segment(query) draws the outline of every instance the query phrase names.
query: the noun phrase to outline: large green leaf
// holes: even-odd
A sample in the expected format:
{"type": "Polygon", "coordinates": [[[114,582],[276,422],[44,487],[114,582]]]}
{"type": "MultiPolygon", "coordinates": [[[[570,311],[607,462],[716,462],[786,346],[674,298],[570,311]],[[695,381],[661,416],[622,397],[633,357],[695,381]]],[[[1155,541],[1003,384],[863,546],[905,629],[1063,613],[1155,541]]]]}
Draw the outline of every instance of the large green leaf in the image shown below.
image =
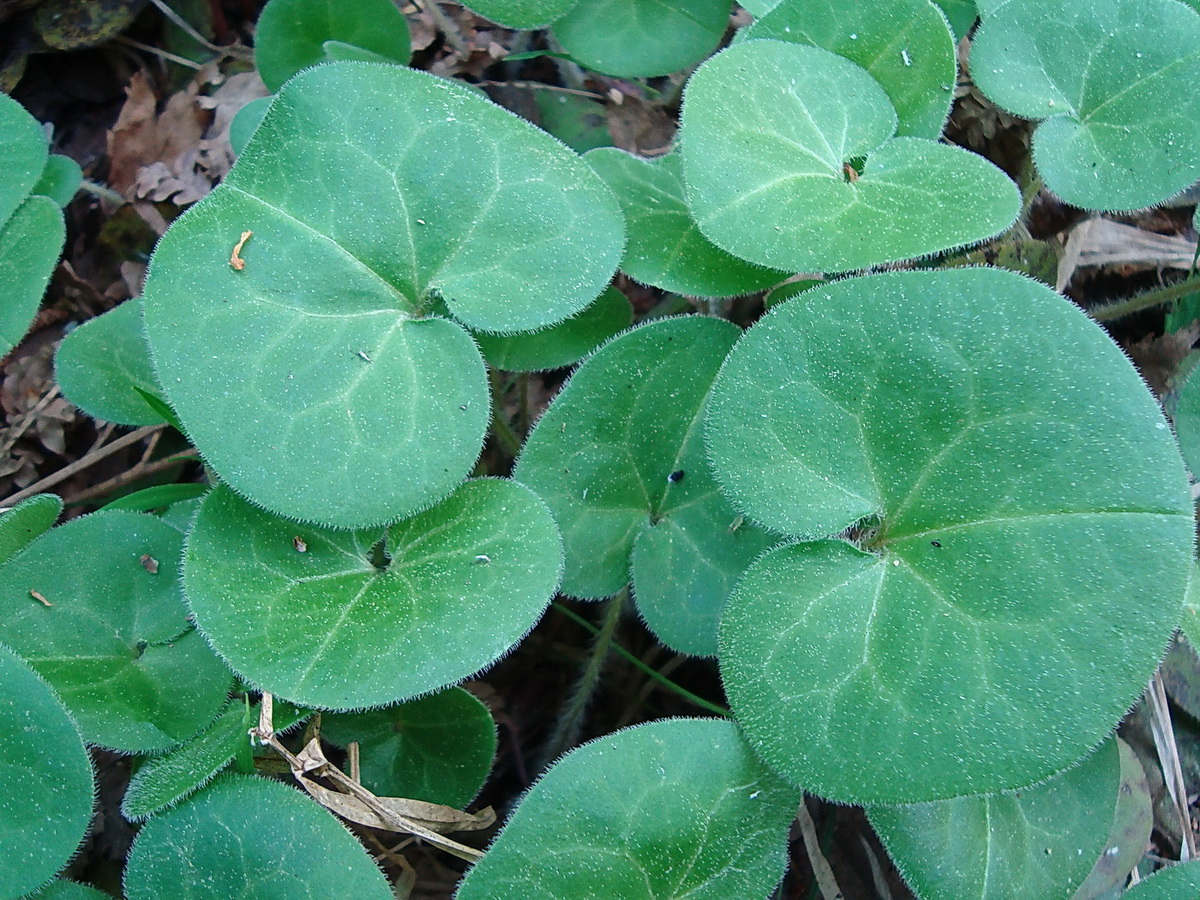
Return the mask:
{"type": "Polygon", "coordinates": [[[956,78],[955,42],[942,12],[929,0],[785,0],[745,31],[746,38],[767,38],[817,46],[838,54],[862,66],[880,83],[898,115],[897,135],[939,139],[950,110],[956,78]]]}
{"type": "Polygon", "coordinates": [[[1132,209],[1160,203],[1200,179],[1200,145],[1196,124],[1200,119],[1200,96],[1194,88],[1200,80],[1200,15],[1175,0],[1097,0],[1083,4],[1069,0],[1011,0],[985,18],[973,41],[970,62],[973,79],[996,104],[1017,115],[1041,121],[1033,138],[1034,160],[1047,186],[1069,204],[1095,209],[1132,209]]]}
{"type": "Polygon", "coordinates": [[[656,159],[642,159],[613,147],[590,151],[584,158],[609,185],[622,205],[628,225],[629,238],[620,268],[634,280],[670,291],[692,296],[719,297],[741,295],[765,288],[786,278],[787,274],[748,263],[717,247],[701,234],[686,205],[680,158],[676,153],[656,159]]]}
{"type": "Polygon", "coordinates": [[[543,27],[567,13],[579,0],[470,0],[464,5],[492,21],[513,29],[530,29],[543,27]]]}
{"type": "Polygon", "coordinates": [[[494,478],[469,481],[437,506],[388,528],[347,532],[296,524],[251,506],[225,487],[214,488],[203,500],[189,536],[184,572],[185,589],[198,624],[216,649],[247,682],[300,704],[318,708],[347,709],[377,706],[413,698],[455,683],[499,659],[534,625],[556,589],[561,567],[561,541],[546,505],[523,486],[494,478]]]}
{"type": "Polygon", "coordinates": [[[1122,900],[1182,900],[1196,896],[1200,891],[1200,860],[1174,865],[1161,870],[1133,887],[1121,895],[1122,900]]]}
{"type": "Polygon", "coordinates": [[[800,800],[799,791],[784,784],[756,759],[732,722],[712,719],[670,719],[643,724],[596,739],[564,756],[534,785],[482,860],[468,873],[456,896],[458,900],[558,900],[589,897],[628,900],[717,900],[766,898],[778,884],[786,865],[787,830],[800,800]]]}
{"type": "Polygon", "coordinates": [[[635,596],[648,623],[664,643],[685,652],[712,656],[716,651],[716,623],[734,579],[771,541],[763,531],[750,525],[735,526],[736,514],[711,477],[704,454],[701,421],[713,378],[739,333],[736,327],[722,320],[695,316],[660,319],[619,336],[586,360],[532,431],[513,474],[545,498],[563,531],[567,559],[562,591],[585,599],[613,595],[630,580],[631,553],[635,596]]]}
{"type": "Polygon", "coordinates": [[[706,438],[717,479],[748,517],[800,538],[846,537],[775,549],[757,560],[737,586],[721,623],[721,667],[732,708],[758,751],[783,774],[816,793],[849,802],[917,802],[1024,787],[1065,768],[1102,740],[1142,691],[1179,619],[1191,564],[1192,512],[1183,466],[1160,410],[1123,354],[1082,312],[1045,287],[1014,273],[983,268],[890,273],[824,285],[777,306],[744,336],[725,363],[710,400],[706,438]]]}
{"type": "Polygon", "coordinates": [[[1117,806],[1121,772],[1117,742],[1112,738],[1087,760],[1039,785],[1014,793],[962,798],[917,805],[870,808],[868,816],[893,860],[921,900],[1069,900],[1105,849],[1111,820],[1102,813],[1117,806]]]}
{"type": "Polygon", "coordinates": [[[789,271],[844,271],[923,255],[987,239],[1010,225],[1020,208],[1016,186],[994,165],[964,149],[914,137],[894,137],[899,119],[885,92],[865,70],[843,57],[820,48],[771,40],[752,40],[735,45],[703,64],[689,82],[682,113],[681,149],[690,207],[703,233],[717,245],[744,259],[789,271]]]}
{"type": "Polygon", "coordinates": [[[86,413],[100,419],[127,425],[149,425],[164,422],[163,417],[149,406],[139,390],[156,395],[161,393],[151,365],[142,325],[142,303],[132,299],[79,326],[64,339],[55,356],[55,374],[64,396],[86,413]]]}
{"type": "Polygon", "coordinates": [[[82,840],[92,816],[93,782],[90,760],[77,726],[60,699],[28,664],[6,647],[0,644],[0,736],[4,749],[4,777],[0,781],[0,896],[6,900],[20,896],[42,885],[66,865],[82,840]]]}
{"type": "Polygon", "coordinates": [[[212,721],[224,703],[231,681],[230,673],[189,624],[177,577],[183,535],[155,517],[115,509],[77,518],[42,535],[0,568],[0,638],[25,658],[61,695],[89,742],[130,752],[153,752],[181,742],[212,721]]]}
{"type": "Polygon", "coordinates": [[[182,805],[154,817],[143,827],[131,849],[124,879],[127,900],[231,900],[278,900],[283,897],[310,900],[344,897],[359,900],[392,900],[393,895],[384,877],[358,842],[330,814],[293,788],[261,777],[225,775],[182,805]]]}
{"type": "Polygon", "coordinates": [[[480,451],[489,411],[484,365],[469,335],[457,324],[427,313],[442,298],[455,317],[479,330],[509,332],[548,326],[581,310],[602,290],[619,261],[623,231],[621,212],[610,191],[581,159],[554,139],[460,85],[398,66],[338,62],[304,71],[284,87],[225,183],[176,222],[159,244],[146,285],[146,329],[160,382],[197,448],[228,485],[273,512],[336,527],[367,527],[410,515],[446,495],[468,475],[480,451]],[[246,230],[254,233],[241,248],[244,270],[230,267],[231,251],[246,230]]]}
{"type": "Polygon", "coordinates": [[[52,527],[63,508],[63,501],[55,494],[40,494],[29,498],[6,511],[0,518],[0,566],[31,542],[52,527]]]}
{"type": "Polygon", "coordinates": [[[392,0],[270,0],[263,9],[256,26],[255,37],[255,65],[268,89],[275,93],[293,75],[310,66],[339,59],[355,58],[355,50],[365,59],[389,60],[406,66],[411,54],[410,32],[404,15],[392,0]],[[331,42],[338,44],[338,48],[328,47],[331,42]]]}
{"type": "Polygon", "coordinates": [[[32,195],[27,198],[0,229],[0,355],[5,354],[17,344],[29,329],[65,242],[65,229],[62,212],[52,199],[39,195],[32,195]]]}
{"type": "Polygon", "coordinates": [[[581,0],[553,24],[553,33],[564,50],[583,66],[608,74],[627,78],[657,76],[681,70],[701,60],[716,48],[724,35],[731,9],[730,0],[581,0]]]}
{"type": "Polygon", "coordinates": [[[324,715],[321,728],[325,737],[341,747],[358,741],[362,783],[378,795],[405,798],[463,808],[477,796],[489,774],[497,746],[496,727],[486,706],[465,690],[455,688],[388,708],[359,713],[324,715]]]}

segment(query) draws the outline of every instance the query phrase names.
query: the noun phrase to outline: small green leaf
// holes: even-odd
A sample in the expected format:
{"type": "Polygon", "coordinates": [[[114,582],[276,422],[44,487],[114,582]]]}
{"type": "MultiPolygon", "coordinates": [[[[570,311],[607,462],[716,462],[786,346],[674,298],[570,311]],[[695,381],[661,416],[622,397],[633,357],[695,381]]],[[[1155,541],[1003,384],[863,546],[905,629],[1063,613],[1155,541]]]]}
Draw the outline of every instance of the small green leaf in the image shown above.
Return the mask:
{"type": "Polygon", "coordinates": [[[52,494],[39,494],[25,500],[0,515],[0,565],[6,562],[18,552],[51,528],[63,510],[63,502],[59,496],[52,494]]]}
{"type": "Polygon", "coordinates": [[[745,262],[717,247],[701,234],[687,209],[679,155],[673,153],[657,159],[642,159],[613,147],[589,152],[584,158],[608,184],[622,205],[627,221],[629,236],[620,268],[634,280],[670,291],[693,296],[718,297],[741,295],[765,288],[786,278],[787,274],[745,262]]]}
{"type": "Polygon", "coordinates": [[[1191,564],[1193,512],[1181,461],[1160,410],[1127,359],[1095,324],[1049,288],[1002,269],[892,272],[823,285],[777,306],[746,333],[724,364],[709,405],[706,441],[717,479],[748,518],[804,539],[843,534],[847,539],[784,546],[756,559],[729,599],[721,625],[721,670],[732,709],[756,748],[780,772],[813,792],[845,802],[917,802],[1024,787],[1067,767],[1104,737],[1141,693],[1179,619],[1191,564]]]}
{"type": "Polygon", "coordinates": [[[235,115],[230,125],[229,140],[232,148],[236,156],[240,156],[265,116],[275,98],[272,96],[256,98],[243,106],[235,115]]]}
{"type": "Polygon", "coordinates": [[[704,58],[718,46],[725,32],[731,9],[730,0],[582,0],[553,24],[553,33],[564,50],[586,68],[624,78],[660,76],[684,69],[704,58]]]}
{"type": "Polygon", "coordinates": [[[65,397],[87,414],[106,421],[127,425],[150,425],[165,421],[143,398],[142,392],[158,394],[161,390],[154,376],[142,325],[142,303],[132,299],[83,324],[69,333],[60,346],[55,359],[55,374],[65,397]]]}
{"type": "Polygon", "coordinates": [[[1200,647],[1200,565],[1194,565],[1185,597],[1183,616],[1180,625],[1183,632],[1194,647],[1200,647]]]}
{"type": "MultiPolygon", "coordinates": [[[[608,127],[605,104],[590,98],[548,90],[533,90],[533,96],[538,112],[538,125],[581,154],[598,147],[612,146],[613,141],[608,127]]],[[[505,61],[516,61],[511,53],[505,61]]]]}
{"type": "Polygon", "coordinates": [[[0,740],[4,749],[5,776],[0,782],[0,895],[6,900],[20,896],[44,884],[66,865],[85,835],[92,816],[93,786],[91,763],[77,725],[55,692],[28,664],[9,649],[0,644],[0,740]]]}
{"type": "Polygon", "coordinates": [[[1121,895],[1122,900],[1182,900],[1196,895],[1200,890],[1200,860],[1168,866],[1140,882],[1121,895]]]}
{"type": "Polygon", "coordinates": [[[579,0],[470,0],[464,5],[491,21],[513,29],[533,29],[543,27],[566,14],[579,0]]]}
{"type": "Polygon", "coordinates": [[[30,195],[0,229],[0,334],[0,355],[6,354],[19,342],[31,325],[65,242],[65,228],[61,210],[52,199],[39,195],[30,195]]]}
{"type": "Polygon", "coordinates": [[[181,746],[146,761],[134,774],[121,805],[121,813],[130,821],[140,821],[180,801],[202,787],[218,774],[250,740],[247,730],[256,719],[248,721],[246,703],[235,700],[203,731],[181,746]]]}
{"type": "Polygon", "coordinates": [[[336,42],[351,50],[356,48],[369,54],[370,58],[407,65],[411,55],[410,32],[404,15],[392,0],[356,0],[348,3],[335,0],[270,0],[262,10],[255,31],[255,63],[262,80],[270,91],[277,92],[286,81],[301,70],[320,63],[349,58],[361,58],[343,52],[330,55],[326,46],[328,42],[336,42]]]}
{"type": "Polygon", "coordinates": [[[186,592],[200,629],[237,673],[258,687],[302,705],[339,710],[377,706],[410,699],[459,682],[502,656],[534,625],[556,590],[561,563],[561,541],[546,505],[523,486],[494,478],[468,481],[438,506],[388,528],[348,532],[295,524],[255,508],[224,487],[214,488],[202,502],[189,536],[184,569],[186,592]]]}
{"type": "Polygon", "coordinates": [[[938,140],[949,114],[957,72],[954,40],[942,12],[929,0],[784,0],[744,32],[746,38],[767,38],[820,47],[843,56],[867,70],[882,87],[898,114],[897,134],[938,140]]]}
{"type": "Polygon", "coordinates": [[[386,880],[364,849],[332,815],[291,787],[262,777],[223,775],[193,798],[150,819],[140,831],[130,851],[124,879],[127,900],[231,900],[277,900],[284,897],[332,898],[343,897],[359,900],[394,900],[386,880]]]}
{"type": "Polygon", "coordinates": [[[475,333],[474,337],[489,364],[503,371],[542,371],[573,365],[616,334],[629,327],[632,320],[632,308],[624,293],[610,286],[585,310],[573,317],[541,331],[509,335],[475,333]]]}
{"type": "Polygon", "coordinates": [[[486,706],[465,690],[455,688],[388,708],[359,713],[323,715],[322,732],[329,741],[344,747],[354,740],[359,744],[362,783],[379,796],[409,798],[463,809],[476,797],[488,776],[496,750],[496,727],[486,706]]]}
{"type": "Polygon", "coordinates": [[[412,69],[364,63],[333,63],[304,71],[284,87],[225,183],[174,223],[159,244],[146,286],[146,332],[165,395],[208,463],[231,487],[275,513],[340,528],[368,527],[410,515],[447,495],[469,474],[481,449],[489,408],[485,367],[469,335],[455,323],[428,313],[439,298],[465,326],[505,334],[549,326],[585,308],[607,284],[619,260],[624,225],[616,199],[580,158],[553,138],[462,86],[412,69]],[[246,231],[253,233],[241,247],[241,271],[230,265],[231,252],[246,231]]]}
{"type": "Polygon", "coordinates": [[[681,147],[690,208],[703,233],[717,245],[742,258],[779,269],[814,272],[844,271],[928,254],[984,240],[1004,230],[1015,219],[1021,202],[1015,185],[994,165],[964,149],[912,137],[894,137],[899,119],[881,86],[859,65],[821,48],[767,40],[753,40],[734,45],[703,64],[689,82],[682,113],[681,147]]]}
{"type": "Polygon", "coordinates": [[[1200,79],[1200,15],[1175,0],[1098,0],[1084,4],[1065,0],[1011,0],[985,18],[972,43],[970,66],[974,81],[996,104],[1017,115],[1041,121],[1033,140],[1034,161],[1048,188],[1071,205],[1096,209],[1135,209],[1163,202],[1200,178],[1200,145],[1195,128],[1200,116],[1200,95],[1193,88],[1200,79]]]}
{"type": "Polygon", "coordinates": [[[48,158],[40,179],[32,189],[32,193],[49,197],[60,207],[64,207],[72,200],[79,188],[82,178],[82,171],[78,163],[69,157],[58,154],[51,154],[48,158]]]}
{"type": "Polygon", "coordinates": [[[978,12],[974,0],[933,0],[945,15],[952,30],[956,42],[964,37],[970,30],[978,16],[978,12]]]}
{"type": "Polygon", "coordinates": [[[48,155],[47,142],[40,125],[21,104],[4,93],[0,93],[0,170],[5,173],[0,182],[0,226],[7,221],[36,186],[46,166],[48,155]]]}
{"type": "Polygon", "coordinates": [[[585,599],[613,595],[630,580],[632,555],[634,590],[642,616],[663,642],[684,652],[710,656],[716,652],[716,623],[734,579],[771,542],[766,533],[750,524],[736,525],[737,513],[721,495],[707,468],[700,425],[713,378],[739,333],[735,326],[722,320],[692,316],[657,320],[620,336],[595,353],[580,368],[533,429],[513,475],[537,491],[549,505],[563,531],[567,559],[562,591],[585,599]]]}
{"type": "Polygon", "coordinates": [[[77,518],[44,534],[0,568],[0,639],[17,651],[59,692],[90,743],[130,752],[153,752],[177,744],[210,723],[225,702],[231,679],[227,669],[188,623],[177,576],[182,540],[181,533],[155,517],[123,511],[108,511],[77,518]]]}
{"type": "Polygon", "coordinates": [[[565,755],[534,785],[490,848],[462,882],[456,900],[558,900],[589,897],[629,900],[717,900],[767,898],[786,869],[787,830],[800,800],[800,792],[779,780],[755,758],[732,722],[712,719],[671,719],[646,723],[599,738],[565,755]]]}
{"type": "Polygon", "coordinates": [[[869,808],[869,818],[888,853],[921,900],[1018,900],[1022,898],[1069,900],[1106,847],[1110,821],[1102,812],[1117,805],[1122,774],[1116,740],[1111,738],[1085,761],[1039,785],[1014,793],[959,798],[927,804],[869,808]]]}
{"type": "Polygon", "coordinates": [[[154,486],[137,491],[114,500],[102,507],[104,509],[122,509],[140,512],[147,512],[203,496],[209,489],[209,484],[183,483],[154,486]]]}
{"type": "Polygon", "coordinates": [[[1180,390],[1174,411],[1174,423],[1179,445],[1185,461],[1194,475],[1200,471],[1200,373],[1199,367],[1187,379],[1180,390]]]}

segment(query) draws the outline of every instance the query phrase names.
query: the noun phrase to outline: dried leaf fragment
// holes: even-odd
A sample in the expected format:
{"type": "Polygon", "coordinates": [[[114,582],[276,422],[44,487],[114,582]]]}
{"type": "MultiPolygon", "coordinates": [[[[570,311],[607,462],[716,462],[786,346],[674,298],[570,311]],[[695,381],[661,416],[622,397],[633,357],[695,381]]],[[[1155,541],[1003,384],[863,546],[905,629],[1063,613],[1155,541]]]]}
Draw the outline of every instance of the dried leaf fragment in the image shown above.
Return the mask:
{"type": "Polygon", "coordinates": [[[241,258],[240,253],[253,232],[248,230],[242,232],[239,240],[232,251],[229,263],[232,268],[238,271],[244,270],[245,265],[245,261],[241,258]]]}
{"type": "Polygon", "coordinates": [[[35,590],[31,589],[29,592],[31,597],[38,601],[46,607],[52,607],[53,604],[46,599],[42,594],[35,590]]]}

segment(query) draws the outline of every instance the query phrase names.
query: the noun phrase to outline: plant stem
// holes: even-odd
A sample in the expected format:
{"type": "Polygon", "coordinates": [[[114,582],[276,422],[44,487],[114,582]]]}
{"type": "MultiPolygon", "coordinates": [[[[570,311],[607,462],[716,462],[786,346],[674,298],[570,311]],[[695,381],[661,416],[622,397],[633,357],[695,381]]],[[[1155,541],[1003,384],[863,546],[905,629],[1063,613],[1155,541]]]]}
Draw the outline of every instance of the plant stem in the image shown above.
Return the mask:
{"type": "Polygon", "coordinates": [[[816,883],[824,900],[840,900],[845,897],[822,850],[816,832],[815,824],[808,810],[806,800],[802,797],[797,814],[797,819],[804,845],[814,876],[816,883]]]}
{"type": "Polygon", "coordinates": [[[503,396],[505,389],[502,372],[492,368],[491,373],[492,432],[508,454],[514,458],[519,455],[521,448],[521,442],[508,421],[503,405],[503,396]]]}
{"type": "Polygon", "coordinates": [[[108,187],[84,178],[80,184],[80,190],[119,206],[128,203],[127,199],[122,195],[108,187]]]}
{"type": "Polygon", "coordinates": [[[1136,312],[1178,299],[1190,293],[1200,291],[1200,277],[1192,277],[1172,285],[1148,291],[1125,300],[1101,306],[1087,311],[1092,318],[1099,322],[1111,321],[1136,312]]]}
{"type": "MultiPolygon", "coordinates": [[[[729,710],[717,704],[711,702],[689,691],[649,666],[618,643],[613,641],[611,649],[621,657],[655,681],[698,707],[722,717],[728,718],[732,715],[729,710]]],[[[596,636],[600,630],[566,607],[558,603],[553,603],[555,609],[596,636]]]]}

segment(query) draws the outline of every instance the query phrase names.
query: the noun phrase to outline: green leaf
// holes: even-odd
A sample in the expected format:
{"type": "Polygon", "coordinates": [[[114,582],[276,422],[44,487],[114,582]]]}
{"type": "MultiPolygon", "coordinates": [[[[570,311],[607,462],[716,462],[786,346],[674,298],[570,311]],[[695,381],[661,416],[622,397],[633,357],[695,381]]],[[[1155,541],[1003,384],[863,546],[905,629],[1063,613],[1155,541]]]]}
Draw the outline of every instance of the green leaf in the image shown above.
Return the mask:
{"type": "Polygon", "coordinates": [[[388,708],[353,714],[326,714],[322,719],[322,732],[327,739],[343,747],[356,740],[359,744],[362,783],[379,796],[399,797],[463,808],[476,797],[488,776],[497,747],[496,727],[486,706],[465,690],[455,688],[388,708]]]}
{"type": "Polygon", "coordinates": [[[162,390],[155,379],[142,326],[142,303],[132,299],[84,323],[70,333],[61,344],[55,358],[55,376],[65,397],[87,414],[99,419],[126,425],[150,425],[162,423],[165,419],[147,404],[142,392],[157,394],[162,390]]]}
{"type": "Polygon", "coordinates": [[[961,798],[917,805],[869,808],[869,818],[888,853],[921,900],[1022,900],[1069,900],[1105,849],[1110,822],[1102,813],[1118,804],[1121,768],[1116,740],[1110,739],[1085,761],[1039,785],[1014,793],[961,798]]]}
{"type": "Polygon", "coordinates": [[[786,866],[787,832],[801,795],[776,778],[754,756],[732,722],[712,719],[671,719],[646,723],[599,738],[565,755],[533,786],[491,847],[462,882],[456,900],[499,900],[519,896],[527,900],[598,897],[640,900],[766,898],[778,884],[786,866]]]}
{"type": "Polygon", "coordinates": [[[243,746],[249,746],[248,728],[258,720],[247,717],[246,702],[235,700],[203,731],[181,746],[146,761],[134,774],[121,805],[122,816],[136,823],[175,804],[204,786],[230,762],[243,746]]]}
{"type": "Polygon", "coordinates": [[[230,125],[229,140],[236,156],[240,156],[265,116],[274,99],[274,95],[255,99],[242,106],[235,115],[230,125]]]}
{"type": "Polygon", "coordinates": [[[1185,597],[1184,610],[1180,626],[1183,632],[1194,647],[1200,647],[1200,564],[1193,567],[1185,597]]]}
{"type": "Polygon", "coordinates": [[[387,881],[363,848],[332,815],[291,787],[261,777],[224,775],[186,803],[151,818],[139,833],[129,854],[124,883],[127,900],[230,900],[278,900],[282,897],[328,898],[343,897],[359,900],[393,900],[387,881]]]}
{"type": "Polygon", "coordinates": [[[744,32],[746,38],[766,38],[815,46],[837,53],[867,70],[885,91],[898,116],[897,134],[938,140],[949,114],[957,72],[954,38],[941,11],[928,0],[784,0],[744,32]]]}
{"type": "Polygon", "coordinates": [[[1005,229],[1016,218],[1020,203],[1016,186],[993,164],[961,148],[912,137],[895,137],[897,115],[881,86],[858,65],[821,48],[764,40],[739,43],[704,63],[689,82],[682,113],[681,147],[690,208],[703,233],[716,244],[742,258],[780,269],[815,272],[845,271],[923,255],[983,240],[1005,229]]]}
{"type": "Polygon", "coordinates": [[[67,881],[57,880],[49,884],[40,890],[27,896],[26,900],[112,900],[111,895],[89,886],[67,881]]]}
{"type": "Polygon", "coordinates": [[[512,29],[533,29],[543,27],[566,14],[579,0],[470,0],[463,5],[492,21],[512,29]]]}
{"type": "Polygon", "coordinates": [[[933,0],[945,15],[952,30],[956,42],[966,35],[979,15],[974,0],[933,0]]]}
{"type": "Polygon", "coordinates": [[[91,763],[76,724],[57,695],[29,665],[7,647],[0,645],[0,736],[4,749],[5,776],[0,782],[0,895],[6,899],[20,896],[44,884],[67,864],[84,837],[92,816],[93,786],[91,763]]]}
{"type": "Polygon", "coordinates": [[[1180,900],[1200,892],[1200,860],[1168,866],[1131,888],[1121,895],[1122,900],[1180,900]]]}
{"type": "Polygon", "coordinates": [[[1034,160],[1046,186],[1066,202],[1086,209],[1138,209],[1165,201],[1200,178],[1200,147],[1195,124],[1200,118],[1200,97],[1193,87],[1200,79],[1200,15],[1174,0],[1100,0],[1087,4],[1066,0],[1010,0],[984,20],[972,43],[970,66],[974,81],[996,104],[1016,115],[1041,121],[1033,138],[1034,160]]]}
{"type": "Polygon", "coordinates": [[[177,744],[210,723],[224,704],[231,680],[229,673],[187,621],[177,574],[183,535],[155,517],[123,511],[108,511],[77,518],[44,534],[0,568],[0,639],[17,651],[59,692],[90,743],[130,752],[153,752],[177,744]]]}
{"type": "Polygon", "coordinates": [[[63,502],[59,496],[52,494],[39,494],[26,499],[0,515],[0,566],[38,537],[50,529],[63,510],[63,502]]]}
{"type": "Polygon", "coordinates": [[[1193,474],[1200,472],[1200,373],[1199,367],[1187,379],[1180,390],[1174,411],[1174,424],[1180,448],[1186,463],[1193,474]]]}
{"type": "Polygon", "coordinates": [[[383,705],[412,698],[459,682],[502,656],[535,624],[557,587],[562,546],[548,509],[528,489],[509,481],[482,479],[467,482],[438,506],[388,528],[347,532],[296,524],[257,509],[223,487],[214,488],[202,502],[189,536],[183,577],[197,623],[215,648],[243,678],[262,689],[305,706],[342,710],[383,705]]]}
{"type": "Polygon", "coordinates": [[[78,163],[69,157],[58,154],[51,154],[46,161],[46,165],[37,184],[32,188],[31,193],[49,197],[60,207],[64,207],[72,200],[79,188],[82,178],[82,171],[78,163]]]}
{"type": "Polygon", "coordinates": [[[786,278],[787,274],[745,262],[717,247],[701,234],[687,209],[679,155],[673,153],[657,159],[642,159],[612,147],[589,152],[585,158],[616,194],[626,216],[629,238],[620,268],[637,281],[670,291],[694,296],[721,297],[740,295],[763,289],[786,278]]]}
{"type": "Polygon", "coordinates": [[[624,78],[660,76],[684,69],[704,58],[718,46],[724,34],[731,10],[730,0],[582,0],[553,24],[553,34],[564,50],[586,68],[624,78]]]}
{"type": "Polygon", "coordinates": [[[543,371],[572,365],[631,324],[633,311],[628,299],[617,288],[609,287],[585,310],[573,317],[541,331],[509,335],[475,333],[474,337],[489,365],[505,371],[543,371]]]}
{"type": "MultiPolygon", "coordinates": [[[[533,91],[533,98],[538,111],[538,125],[579,153],[584,153],[594,148],[612,145],[613,141],[608,125],[605,104],[590,98],[543,89],[533,91]]],[[[511,53],[505,60],[514,61],[511,53]]]]}
{"type": "Polygon", "coordinates": [[[747,2],[739,2],[738,6],[741,6],[755,18],[760,18],[766,14],[772,9],[779,4],[780,0],[747,0],[747,2]]]}
{"type": "Polygon", "coordinates": [[[21,104],[4,93],[0,93],[0,170],[5,173],[0,182],[0,226],[9,220],[37,184],[46,166],[48,155],[47,142],[40,125],[21,104]]]}
{"type": "Polygon", "coordinates": [[[0,295],[4,300],[0,306],[0,355],[6,354],[20,341],[31,325],[65,242],[65,228],[61,209],[48,197],[33,195],[27,198],[0,229],[0,295]]]}
{"type": "Polygon", "coordinates": [[[583,309],[606,285],[619,260],[623,229],[619,205],[579,156],[548,135],[459,85],[410,69],[364,63],[336,63],[307,70],[283,88],[243,155],[222,185],[178,220],[160,241],[146,286],[146,332],[165,395],[208,463],[234,489],[275,513],[341,528],[367,527],[411,515],[450,493],[470,472],[481,448],[489,414],[486,375],[478,350],[462,327],[427,312],[441,298],[456,318],[474,329],[506,333],[549,326],[583,309]],[[231,268],[230,253],[246,230],[254,233],[241,249],[244,270],[231,268]]]}
{"type": "Polygon", "coordinates": [[[326,46],[327,42],[337,42],[351,49],[365,51],[372,58],[407,65],[411,55],[410,32],[404,15],[392,0],[354,0],[350,3],[331,0],[270,0],[263,9],[255,29],[255,64],[262,79],[270,91],[277,92],[286,81],[301,70],[317,64],[347,58],[345,52],[330,56],[326,46]]]}
{"type": "Polygon", "coordinates": [[[202,496],[210,489],[208,484],[183,483],[152,486],[123,496],[105,505],[102,509],[123,509],[141,512],[148,512],[202,496]]]}
{"type": "Polygon", "coordinates": [[[735,588],[721,623],[721,668],[732,709],[758,751],[782,774],[816,793],[844,802],[917,802],[1024,787],[1067,767],[1103,738],[1142,692],[1179,617],[1191,565],[1192,515],[1187,481],[1163,414],[1126,358],[1091,320],[1050,289],[1002,269],[893,272],[825,285],[775,307],[733,349],[712,392],[705,437],[717,479],[748,518],[800,538],[847,537],[774,549],[757,560],[735,588]]]}
{"type": "Polygon", "coordinates": [[[673,317],[649,323],[620,336],[595,353],[580,368],[533,429],[513,475],[533,488],[549,505],[563,531],[567,559],[562,591],[583,598],[601,598],[621,589],[633,575],[635,597],[646,621],[664,643],[683,652],[712,656],[716,650],[716,623],[734,579],[771,542],[766,533],[750,524],[736,525],[737,513],[721,495],[707,468],[700,425],[710,388],[722,361],[740,333],[731,323],[704,317],[673,317]]]}

